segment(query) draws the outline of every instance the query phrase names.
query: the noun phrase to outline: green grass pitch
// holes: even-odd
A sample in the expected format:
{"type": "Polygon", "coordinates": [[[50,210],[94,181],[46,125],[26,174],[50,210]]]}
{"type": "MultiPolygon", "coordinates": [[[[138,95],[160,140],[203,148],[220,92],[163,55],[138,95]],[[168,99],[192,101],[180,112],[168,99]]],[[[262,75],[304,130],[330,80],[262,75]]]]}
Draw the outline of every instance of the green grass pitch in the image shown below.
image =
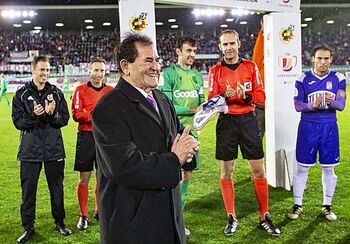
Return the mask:
{"type": "MultiPolygon", "coordinates": [[[[219,163],[214,159],[215,143],[215,121],[210,122],[203,130],[200,136],[201,146],[201,169],[193,174],[193,178],[189,188],[189,196],[187,205],[184,213],[186,225],[192,232],[187,241],[191,244],[209,243],[213,244],[238,243],[350,243],[350,146],[349,142],[350,128],[350,116],[348,107],[338,115],[341,149],[341,164],[336,169],[338,184],[333,203],[334,210],[338,217],[337,221],[329,222],[321,214],[322,196],[321,171],[319,166],[313,167],[310,171],[308,182],[308,188],[304,196],[304,212],[300,219],[291,221],[286,217],[293,204],[292,193],[280,188],[270,188],[270,210],[274,223],[281,228],[282,233],[280,237],[276,238],[271,237],[258,227],[258,209],[252,182],[247,163],[241,159],[237,161],[235,178],[236,194],[236,210],[239,223],[239,228],[234,236],[227,237],[223,233],[223,229],[226,223],[226,216],[218,183],[219,173],[219,163]]],[[[90,227],[87,231],[79,231],[76,227],[79,213],[75,189],[78,173],[73,171],[73,165],[75,150],[77,124],[71,119],[68,126],[63,129],[64,140],[67,157],[66,161],[64,187],[65,192],[66,224],[74,231],[71,236],[63,237],[54,230],[53,221],[51,214],[49,194],[43,171],[40,178],[37,195],[35,235],[29,243],[99,243],[99,233],[98,222],[91,218],[90,227]]],[[[22,231],[19,209],[21,200],[21,195],[19,173],[19,163],[16,158],[19,137],[19,133],[12,124],[11,117],[11,108],[7,106],[4,99],[0,104],[0,243],[14,243],[22,231]]],[[[93,186],[94,180],[90,183],[89,212],[91,217],[94,206],[93,199],[93,186]]]]}

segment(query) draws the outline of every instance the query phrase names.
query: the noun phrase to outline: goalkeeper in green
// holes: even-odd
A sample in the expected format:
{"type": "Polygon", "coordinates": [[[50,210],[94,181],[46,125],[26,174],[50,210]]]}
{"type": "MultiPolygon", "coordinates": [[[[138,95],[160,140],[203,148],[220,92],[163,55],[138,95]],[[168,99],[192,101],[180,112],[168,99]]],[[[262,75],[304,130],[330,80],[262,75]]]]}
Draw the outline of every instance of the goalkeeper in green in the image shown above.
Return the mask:
{"type": "MultiPolygon", "coordinates": [[[[176,53],[178,57],[178,60],[176,64],[172,64],[163,71],[159,87],[169,98],[173,103],[178,117],[183,125],[191,125],[191,134],[198,138],[198,133],[193,128],[193,117],[195,113],[201,109],[201,104],[206,100],[203,91],[203,78],[201,73],[191,68],[194,61],[197,50],[195,39],[189,36],[184,36],[178,39],[176,47],[176,53]]],[[[190,164],[185,164],[182,169],[183,175],[180,183],[182,204],[182,208],[184,209],[188,193],[188,186],[193,170],[199,168],[199,154],[197,153],[195,162],[190,164]]],[[[185,227],[185,234],[190,236],[190,231],[185,227]]]]}
{"type": "Polygon", "coordinates": [[[1,73],[0,76],[0,103],[3,97],[7,100],[6,101],[8,106],[10,106],[11,103],[10,102],[9,98],[6,96],[7,90],[8,81],[6,79],[4,73],[1,73]]]}

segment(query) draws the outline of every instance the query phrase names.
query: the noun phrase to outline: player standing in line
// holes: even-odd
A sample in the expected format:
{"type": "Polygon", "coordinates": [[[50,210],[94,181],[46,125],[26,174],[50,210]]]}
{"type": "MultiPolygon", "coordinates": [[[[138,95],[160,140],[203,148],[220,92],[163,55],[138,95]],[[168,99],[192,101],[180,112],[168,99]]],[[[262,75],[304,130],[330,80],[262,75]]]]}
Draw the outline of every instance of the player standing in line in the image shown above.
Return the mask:
{"type": "MultiPolygon", "coordinates": [[[[160,84],[160,88],[169,98],[173,103],[176,110],[176,113],[183,125],[191,125],[191,134],[198,138],[198,133],[193,128],[193,117],[195,113],[201,109],[201,104],[206,100],[203,91],[203,78],[201,73],[191,68],[193,64],[197,50],[195,39],[189,36],[184,36],[178,39],[176,49],[176,53],[178,57],[178,60],[176,64],[172,64],[162,72],[164,84],[160,84]]],[[[180,184],[182,204],[182,208],[184,209],[187,199],[189,182],[192,175],[192,171],[199,168],[199,155],[197,152],[196,161],[192,164],[185,164],[182,169],[183,175],[182,180],[180,184]]],[[[185,227],[185,234],[190,236],[190,231],[185,227]]]]}
{"type": "MultiPolygon", "coordinates": [[[[77,194],[80,210],[80,217],[77,225],[77,229],[84,230],[88,228],[88,211],[87,207],[88,199],[88,186],[91,175],[91,171],[93,171],[96,156],[95,143],[92,132],[92,121],[91,114],[97,102],[106,93],[113,89],[104,83],[105,75],[105,60],[98,58],[95,59],[90,62],[90,81],[86,83],[79,85],[75,90],[72,101],[72,112],[74,121],[79,122],[77,139],[75,163],[74,170],[79,171],[79,179],[77,185],[77,194]]],[[[97,187],[98,183],[96,178],[94,191],[95,197],[95,207],[94,216],[98,221],[97,187]]]]}
{"type": "Polygon", "coordinates": [[[296,91],[294,98],[294,103],[296,111],[301,112],[301,118],[298,130],[296,150],[297,167],[293,179],[294,206],[288,216],[291,219],[297,219],[302,212],[302,199],[310,167],[316,164],[317,151],[319,155],[319,162],[322,169],[323,201],[323,206],[322,211],[328,220],[333,221],[338,218],[331,208],[332,200],[337,183],[337,177],[334,172],[334,167],[338,165],[340,160],[339,145],[339,136],[336,115],[336,111],[342,111],[346,103],[346,79],[344,75],[335,71],[330,71],[329,69],[333,59],[332,49],[327,45],[323,44],[315,47],[312,60],[314,64],[313,68],[302,75],[295,83],[296,91]]]}
{"type": "Polygon", "coordinates": [[[8,106],[10,106],[10,104],[11,104],[9,99],[6,95],[8,82],[5,77],[4,73],[0,73],[0,103],[3,97],[7,100],[6,101],[8,106]]]}
{"type": "Polygon", "coordinates": [[[271,220],[268,207],[268,186],[265,174],[264,164],[263,160],[264,156],[261,134],[254,112],[255,104],[265,102],[265,96],[259,76],[259,72],[254,62],[239,57],[239,49],[241,45],[239,38],[239,34],[234,30],[224,30],[219,37],[219,47],[223,55],[223,60],[211,68],[209,74],[209,99],[216,95],[221,95],[225,97],[228,108],[228,114],[221,113],[218,119],[216,127],[216,159],[221,160],[221,166],[220,185],[223,199],[227,214],[228,222],[224,230],[225,235],[233,235],[236,231],[238,223],[235,211],[235,195],[232,174],[234,171],[234,164],[238,154],[238,145],[244,159],[248,159],[250,169],[254,177],[254,187],[260,211],[260,226],[273,236],[280,236],[280,230],[274,226],[271,220]]]}

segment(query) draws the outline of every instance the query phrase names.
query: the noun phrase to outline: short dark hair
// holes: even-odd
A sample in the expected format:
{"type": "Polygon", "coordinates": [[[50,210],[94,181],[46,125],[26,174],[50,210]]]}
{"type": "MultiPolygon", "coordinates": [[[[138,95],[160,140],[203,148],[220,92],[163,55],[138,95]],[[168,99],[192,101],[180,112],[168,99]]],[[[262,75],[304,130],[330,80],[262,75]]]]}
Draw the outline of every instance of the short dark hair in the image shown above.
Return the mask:
{"type": "Polygon", "coordinates": [[[126,60],[127,62],[132,63],[134,62],[138,55],[138,52],[135,43],[139,43],[146,46],[150,46],[153,45],[153,41],[147,36],[143,34],[137,33],[127,33],[124,40],[119,44],[116,51],[117,59],[117,64],[120,72],[123,73],[120,63],[122,60],[126,60]]]}
{"type": "Polygon", "coordinates": [[[227,34],[228,33],[236,35],[238,40],[239,40],[239,35],[237,31],[233,29],[226,29],[222,31],[219,36],[219,44],[220,42],[220,38],[223,34],[227,34]]]}
{"type": "Polygon", "coordinates": [[[31,65],[34,69],[38,63],[41,62],[49,62],[49,58],[47,56],[43,55],[37,55],[39,56],[35,56],[32,61],[31,64],[31,65]]]}
{"type": "Polygon", "coordinates": [[[187,35],[185,36],[180,37],[177,41],[176,48],[177,48],[181,49],[184,44],[187,43],[191,46],[194,47],[196,46],[196,40],[192,37],[187,35]]]}
{"type": "Polygon", "coordinates": [[[316,53],[316,52],[320,50],[328,51],[330,52],[330,56],[333,56],[333,48],[332,48],[328,45],[324,43],[321,44],[316,46],[315,46],[313,54],[314,57],[316,53]]]}
{"type": "Polygon", "coordinates": [[[92,64],[97,62],[98,63],[102,63],[106,64],[106,60],[102,58],[96,57],[98,58],[94,58],[90,63],[91,66],[92,64]]]}

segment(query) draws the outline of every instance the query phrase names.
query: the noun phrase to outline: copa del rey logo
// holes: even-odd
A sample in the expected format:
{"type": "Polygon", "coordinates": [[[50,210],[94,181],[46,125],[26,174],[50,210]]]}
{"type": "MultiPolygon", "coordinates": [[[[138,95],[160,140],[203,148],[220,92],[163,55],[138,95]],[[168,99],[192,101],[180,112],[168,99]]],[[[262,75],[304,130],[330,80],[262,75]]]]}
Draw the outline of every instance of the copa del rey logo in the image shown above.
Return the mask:
{"type": "Polygon", "coordinates": [[[283,71],[289,72],[290,71],[296,66],[297,62],[297,56],[292,56],[291,54],[287,53],[282,56],[279,56],[278,62],[280,67],[283,71]]]}

